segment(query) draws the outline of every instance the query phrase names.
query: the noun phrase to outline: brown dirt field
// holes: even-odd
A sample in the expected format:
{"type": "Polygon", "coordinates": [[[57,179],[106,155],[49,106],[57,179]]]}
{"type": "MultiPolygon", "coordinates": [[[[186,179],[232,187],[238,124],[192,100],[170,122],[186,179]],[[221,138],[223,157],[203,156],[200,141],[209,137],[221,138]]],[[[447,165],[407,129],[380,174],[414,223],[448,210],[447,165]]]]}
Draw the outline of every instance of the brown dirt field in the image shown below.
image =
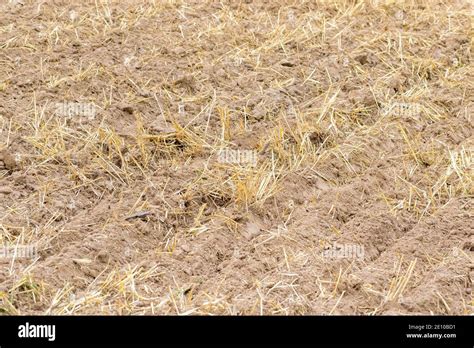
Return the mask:
{"type": "Polygon", "coordinates": [[[37,253],[34,258],[0,257],[0,314],[379,314],[474,314],[474,245],[474,122],[472,46],[473,42],[472,8],[468,1],[171,1],[71,1],[1,0],[0,5],[0,246],[35,246],[37,253]],[[337,247],[362,247],[363,255],[343,253],[330,254],[337,247]],[[60,103],[73,103],[68,116],[58,111],[60,103]],[[236,158],[232,150],[252,156],[236,158]]]}

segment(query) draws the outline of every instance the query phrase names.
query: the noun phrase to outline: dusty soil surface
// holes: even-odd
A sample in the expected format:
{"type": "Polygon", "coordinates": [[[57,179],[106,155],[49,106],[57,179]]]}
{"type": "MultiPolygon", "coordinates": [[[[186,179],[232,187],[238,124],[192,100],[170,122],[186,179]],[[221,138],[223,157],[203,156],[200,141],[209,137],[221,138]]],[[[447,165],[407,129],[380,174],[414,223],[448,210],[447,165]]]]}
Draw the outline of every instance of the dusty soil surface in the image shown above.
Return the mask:
{"type": "Polygon", "coordinates": [[[11,314],[474,314],[473,123],[472,9],[467,1],[152,1],[0,1],[0,242],[5,248],[35,246],[35,257],[0,257],[0,313],[11,314]]]}

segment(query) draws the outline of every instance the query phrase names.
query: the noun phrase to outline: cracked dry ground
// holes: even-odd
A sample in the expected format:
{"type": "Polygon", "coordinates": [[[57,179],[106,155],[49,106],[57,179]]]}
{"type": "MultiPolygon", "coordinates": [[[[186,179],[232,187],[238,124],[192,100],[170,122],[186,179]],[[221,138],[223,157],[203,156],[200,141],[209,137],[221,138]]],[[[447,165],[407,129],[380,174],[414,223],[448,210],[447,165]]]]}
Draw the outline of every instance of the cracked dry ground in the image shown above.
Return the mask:
{"type": "Polygon", "coordinates": [[[473,177],[472,10],[465,1],[376,2],[364,1],[309,2],[305,1],[104,1],[75,3],[60,0],[47,2],[23,0],[0,3],[0,242],[6,245],[36,245],[37,258],[0,260],[0,312],[7,314],[445,314],[472,314],[474,267],[473,177]],[[63,102],[92,103],[97,107],[96,117],[59,117],[53,106],[63,102]],[[256,166],[220,162],[218,152],[225,148],[258,152],[256,166]],[[364,258],[327,258],[323,252],[332,244],[364,246],[364,258]],[[396,103],[417,107],[415,112],[382,112],[396,103]]]}

